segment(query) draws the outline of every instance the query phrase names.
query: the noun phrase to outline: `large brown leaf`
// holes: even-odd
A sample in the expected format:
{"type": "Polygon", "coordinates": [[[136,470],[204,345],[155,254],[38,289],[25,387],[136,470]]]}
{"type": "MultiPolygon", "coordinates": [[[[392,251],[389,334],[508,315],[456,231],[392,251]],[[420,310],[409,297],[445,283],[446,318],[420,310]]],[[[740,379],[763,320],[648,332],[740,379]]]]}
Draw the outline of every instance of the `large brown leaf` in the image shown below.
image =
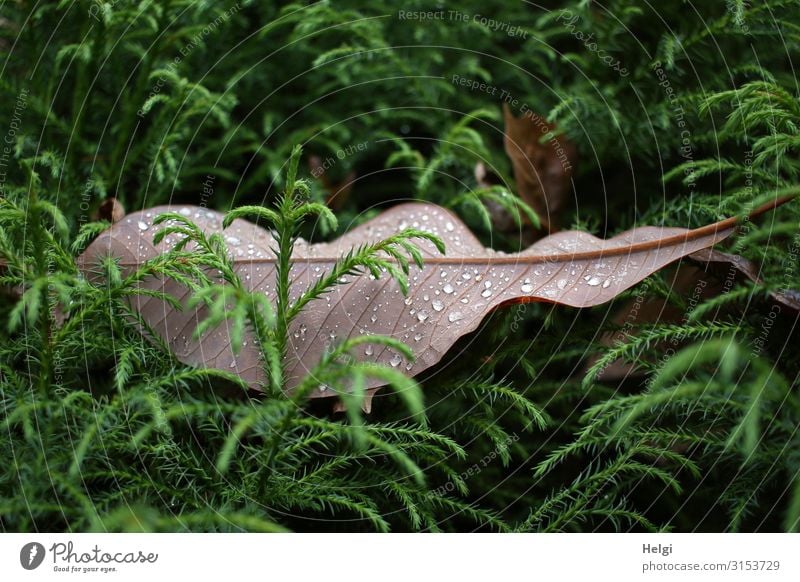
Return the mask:
{"type": "MultiPolygon", "coordinates": [[[[587,308],[607,301],[669,263],[721,241],[732,233],[737,219],[730,219],[695,230],[650,226],[633,229],[606,241],[584,232],[561,232],[539,241],[524,252],[508,255],[486,249],[455,215],[439,207],[418,202],[396,206],[331,243],[310,245],[300,240],[293,255],[292,293],[295,298],[331,267],[336,258],[357,245],[379,240],[410,226],[437,234],[447,244],[447,256],[440,256],[427,240],[419,245],[426,259],[424,269],[411,268],[409,296],[404,297],[397,283],[386,276],[378,280],[367,274],[349,277],[328,294],[311,302],[290,327],[287,368],[290,387],[311,370],[330,343],[363,334],[383,334],[398,338],[413,348],[417,360],[408,362],[387,347],[366,345],[359,357],[392,366],[413,376],[437,363],[458,338],[474,330],[491,310],[511,303],[540,301],[587,308]]],[[[236,372],[256,389],[264,377],[257,347],[249,340],[237,358],[232,352],[228,331],[221,326],[197,342],[191,337],[205,309],[176,311],[157,298],[141,296],[132,306],[184,363],[236,372]]],[[[201,208],[163,206],[129,215],[97,238],[80,259],[81,268],[88,271],[104,254],[118,257],[123,268],[131,270],[144,261],[168,250],[175,241],[168,238],[154,246],[152,218],[163,212],[177,212],[189,218],[207,232],[220,232],[223,214],[201,208]]],[[[250,288],[274,296],[275,268],[271,235],[264,229],[239,218],[224,233],[238,273],[250,288]]],[[[187,303],[190,292],[174,281],[147,280],[147,287],[163,289],[187,303]]],[[[314,396],[329,396],[331,391],[318,391],[314,396]]]]}

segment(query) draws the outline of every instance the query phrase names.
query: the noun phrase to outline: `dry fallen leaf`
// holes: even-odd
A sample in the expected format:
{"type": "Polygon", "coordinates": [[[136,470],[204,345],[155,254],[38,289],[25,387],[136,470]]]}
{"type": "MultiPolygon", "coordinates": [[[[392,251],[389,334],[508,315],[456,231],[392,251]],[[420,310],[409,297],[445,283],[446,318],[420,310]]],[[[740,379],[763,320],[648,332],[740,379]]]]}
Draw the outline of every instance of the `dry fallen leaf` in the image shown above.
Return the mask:
{"type": "Polygon", "coordinates": [[[98,209],[94,218],[107,221],[113,223],[119,222],[125,215],[125,209],[121,202],[116,197],[109,197],[102,202],[98,209]]]}
{"type": "Polygon", "coordinates": [[[355,171],[350,171],[346,176],[342,182],[334,183],[328,178],[326,170],[325,163],[319,155],[311,155],[308,159],[308,164],[311,175],[319,181],[323,188],[326,194],[326,205],[330,208],[334,210],[342,208],[349,198],[357,176],[355,171]]]}
{"type": "MultiPolygon", "coordinates": [[[[681,263],[668,280],[668,286],[674,293],[693,299],[688,312],[678,308],[663,297],[639,297],[626,301],[612,317],[610,321],[621,329],[617,331],[604,333],[599,340],[600,345],[610,348],[618,342],[625,340],[627,334],[636,335],[636,327],[651,324],[679,324],[686,319],[699,302],[728,293],[736,280],[747,280],[761,285],[760,270],[755,263],[739,255],[730,254],[711,248],[706,248],[687,256],[692,262],[681,263]]],[[[597,380],[605,382],[615,382],[643,377],[646,372],[635,365],[616,359],[597,374],[597,380]]],[[[770,291],[766,296],[774,303],[795,313],[800,312],[800,293],[790,289],[770,291]]],[[[584,370],[590,369],[600,356],[594,354],[587,363],[584,370]]],[[[664,352],[670,346],[664,343],[664,352]]]]}
{"type": "MultiPolygon", "coordinates": [[[[712,269],[716,266],[717,275],[718,279],[741,278],[747,279],[758,285],[763,283],[760,275],[761,269],[753,262],[741,256],[727,253],[713,249],[704,249],[688,256],[693,260],[705,265],[707,269],[712,269]]],[[[800,292],[792,289],[775,290],[768,293],[770,299],[781,306],[795,312],[800,312],[800,292]]]]}
{"type": "MultiPolygon", "coordinates": [[[[610,331],[602,334],[599,339],[599,344],[608,348],[625,341],[628,335],[637,336],[638,327],[657,323],[666,324],[679,324],[689,315],[662,296],[648,297],[640,295],[624,302],[612,316],[609,322],[620,328],[616,331],[610,331]]],[[[695,264],[682,262],[667,279],[667,285],[674,293],[692,299],[695,303],[717,295],[722,291],[722,286],[695,264]]],[[[640,379],[646,375],[645,371],[641,366],[618,359],[608,364],[597,374],[596,379],[602,382],[615,383],[620,381],[640,379]]],[[[599,353],[589,357],[584,367],[584,371],[589,371],[599,358],[599,353]]],[[[670,346],[667,341],[655,345],[656,351],[666,351],[670,346]]],[[[698,253],[693,253],[689,258],[693,257],[698,253]]]]}
{"type": "MultiPolygon", "coordinates": [[[[292,290],[294,298],[331,267],[337,257],[366,242],[377,241],[411,226],[441,236],[447,247],[447,256],[440,256],[428,240],[419,244],[426,261],[422,270],[412,266],[409,295],[403,296],[397,283],[386,276],[377,280],[367,274],[349,277],[326,295],[309,303],[290,328],[287,361],[288,386],[292,386],[313,368],[329,345],[349,337],[368,334],[390,335],[408,344],[416,354],[415,362],[407,362],[396,352],[381,345],[365,345],[358,357],[392,366],[414,376],[437,363],[458,338],[476,329],[490,310],[512,303],[542,301],[583,308],[604,303],[669,263],[721,241],[732,233],[738,221],[734,217],[696,230],[641,226],[605,241],[585,232],[560,232],[539,241],[522,253],[508,255],[485,248],[456,216],[443,208],[421,202],[396,206],[332,242],[311,245],[299,240],[293,257],[292,290]]],[[[205,309],[176,311],[158,298],[140,296],[133,299],[132,308],[168,344],[182,363],[236,372],[255,389],[265,379],[257,347],[249,340],[239,355],[234,358],[228,331],[222,325],[195,342],[191,337],[205,309]]],[[[88,272],[103,255],[116,256],[125,270],[133,270],[145,260],[168,251],[175,242],[167,238],[155,246],[153,217],[165,212],[176,212],[189,218],[208,233],[221,231],[222,214],[201,208],[164,206],[130,214],[98,237],[78,260],[83,270],[88,272]]],[[[275,260],[271,250],[272,236],[263,228],[238,218],[223,232],[238,273],[246,285],[274,297],[275,260]]],[[[186,304],[191,291],[175,282],[150,279],[143,286],[168,292],[186,304]]],[[[752,214],[762,213],[776,204],[771,202],[752,214]]],[[[313,397],[330,396],[330,391],[319,391],[313,397]]]]}
{"type": "Polygon", "coordinates": [[[503,108],[505,125],[504,144],[506,152],[512,162],[517,189],[521,198],[537,212],[544,232],[557,229],[560,215],[569,196],[572,176],[577,155],[576,147],[564,135],[559,135],[556,126],[529,110],[520,118],[515,117],[505,104],[503,108]]]}

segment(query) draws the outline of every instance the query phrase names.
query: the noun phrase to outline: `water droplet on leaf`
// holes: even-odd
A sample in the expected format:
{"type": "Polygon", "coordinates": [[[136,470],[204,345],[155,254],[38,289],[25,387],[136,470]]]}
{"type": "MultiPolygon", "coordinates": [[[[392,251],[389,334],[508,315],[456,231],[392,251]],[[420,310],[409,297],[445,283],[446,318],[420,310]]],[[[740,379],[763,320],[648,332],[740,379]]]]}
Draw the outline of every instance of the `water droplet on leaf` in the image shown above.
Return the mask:
{"type": "Polygon", "coordinates": [[[464,318],[462,313],[457,311],[449,312],[448,319],[451,323],[456,322],[464,318]]]}

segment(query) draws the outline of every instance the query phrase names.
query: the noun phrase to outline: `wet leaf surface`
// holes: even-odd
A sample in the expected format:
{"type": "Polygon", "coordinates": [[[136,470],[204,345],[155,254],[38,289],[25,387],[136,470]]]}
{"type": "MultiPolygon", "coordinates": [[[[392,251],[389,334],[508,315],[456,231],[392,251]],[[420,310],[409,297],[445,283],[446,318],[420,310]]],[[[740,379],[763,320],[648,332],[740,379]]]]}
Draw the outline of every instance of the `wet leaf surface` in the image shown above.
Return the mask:
{"type": "MultiPolygon", "coordinates": [[[[396,206],[332,242],[311,245],[301,240],[296,244],[291,274],[292,293],[295,298],[326,272],[340,256],[359,245],[380,240],[409,227],[434,233],[446,242],[447,256],[440,255],[429,241],[419,244],[426,261],[422,270],[412,266],[407,297],[393,279],[362,274],[344,278],[331,292],[310,302],[289,328],[287,375],[289,388],[310,371],[328,347],[349,337],[373,334],[393,336],[410,346],[417,357],[413,363],[385,346],[366,344],[358,356],[415,375],[438,363],[457,339],[475,330],[491,310],[519,302],[547,302],[581,308],[605,303],[667,264],[719,242],[732,233],[738,221],[734,218],[693,230],[664,227],[637,227],[605,241],[585,232],[563,231],[542,239],[520,254],[504,254],[486,248],[452,212],[430,204],[412,203],[396,206]]],[[[222,232],[240,277],[250,289],[260,291],[274,298],[275,263],[270,232],[241,218],[222,231],[222,213],[197,207],[163,206],[130,214],[98,237],[80,258],[81,269],[90,272],[104,254],[116,257],[128,273],[146,260],[169,250],[177,242],[168,237],[155,246],[152,238],[159,228],[152,220],[163,212],[176,212],[190,219],[208,233],[222,232]]],[[[176,310],[158,298],[137,295],[131,306],[149,327],[165,341],[182,363],[236,372],[255,389],[264,378],[258,347],[249,337],[238,357],[233,355],[229,331],[222,325],[197,341],[191,335],[205,315],[204,308],[176,310]]],[[[150,279],[143,286],[168,292],[187,305],[191,291],[174,281],[150,279]]],[[[329,390],[317,390],[316,398],[331,395],[329,390]]]]}

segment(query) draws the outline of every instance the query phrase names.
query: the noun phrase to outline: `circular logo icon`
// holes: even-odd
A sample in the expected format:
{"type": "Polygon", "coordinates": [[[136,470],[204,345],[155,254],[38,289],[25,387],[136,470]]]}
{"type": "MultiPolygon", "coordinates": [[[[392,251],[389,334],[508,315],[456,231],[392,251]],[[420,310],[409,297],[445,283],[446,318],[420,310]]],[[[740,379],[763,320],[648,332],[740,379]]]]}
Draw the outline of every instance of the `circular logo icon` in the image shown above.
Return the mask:
{"type": "Polygon", "coordinates": [[[27,570],[33,570],[40,566],[45,557],[45,549],[43,545],[37,542],[30,542],[23,546],[20,552],[20,562],[23,568],[27,570]]]}

